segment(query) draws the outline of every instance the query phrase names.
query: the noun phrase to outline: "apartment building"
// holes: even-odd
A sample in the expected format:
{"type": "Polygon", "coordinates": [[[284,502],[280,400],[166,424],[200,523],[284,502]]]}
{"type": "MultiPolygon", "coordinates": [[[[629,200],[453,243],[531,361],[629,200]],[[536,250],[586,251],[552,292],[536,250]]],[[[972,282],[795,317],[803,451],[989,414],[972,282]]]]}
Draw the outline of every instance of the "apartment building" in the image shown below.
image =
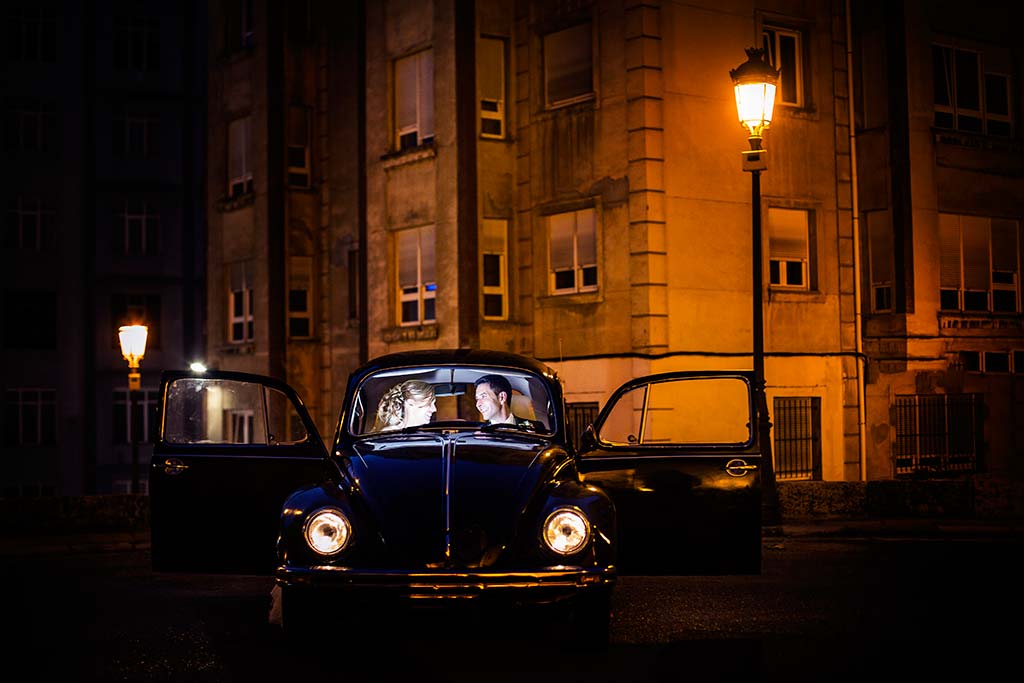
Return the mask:
{"type": "Polygon", "coordinates": [[[4,207],[2,328],[3,471],[0,475],[0,496],[130,493],[133,478],[132,441],[138,442],[140,490],[144,493],[150,445],[156,432],[156,399],[161,368],[180,368],[203,351],[202,284],[205,269],[203,121],[205,117],[205,17],[198,14],[200,3],[102,2],[83,4],[75,2],[5,2],[4,89],[4,207]],[[118,327],[131,322],[149,325],[149,344],[142,366],[142,387],[130,411],[127,371],[116,336],[118,327]]]}
{"type": "Polygon", "coordinates": [[[1020,53],[995,8],[926,2],[753,2],[408,0],[282,3],[235,0],[210,4],[207,357],[213,367],[273,374],[295,386],[327,434],[333,430],[348,372],[363,360],[391,351],[461,346],[509,350],[541,358],[559,370],[577,427],[592,419],[613,388],[634,375],[681,369],[752,367],[752,177],[740,167],[747,134],[737,122],[730,71],[745,60],[744,48],[760,46],[780,74],[774,120],[766,134],[767,168],[761,175],[765,372],[778,478],[850,480],[1019,470],[1022,355],[1019,279],[1020,151],[1015,120],[1020,53]]]}

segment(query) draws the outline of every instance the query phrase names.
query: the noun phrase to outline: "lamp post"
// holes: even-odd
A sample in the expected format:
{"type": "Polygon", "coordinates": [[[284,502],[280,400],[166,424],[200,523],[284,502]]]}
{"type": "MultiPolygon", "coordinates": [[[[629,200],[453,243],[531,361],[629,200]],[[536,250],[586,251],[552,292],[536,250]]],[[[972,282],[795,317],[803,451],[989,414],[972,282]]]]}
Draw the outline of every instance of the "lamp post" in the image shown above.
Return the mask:
{"type": "Polygon", "coordinates": [[[750,149],[742,151],[742,169],[751,174],[752,200],[752,246],[753,308],[752,312],[753,362],[755,378],[754,397],[757,414],[758,438],[762,455],[762,527],[774,527],[780,523],[778,500],[771,446],[771,425],[765,390],[764,358],[762,231],[760,197],[760,173],[767,168],[766,158],[767,153],[762,144],[763,133],[771,121],[779,72],[764,60],[764,50],[757,48],[747,48],[747,62],[730,71],[734,86],[737,111],[741,125],[748,131],[750,149]]]}
{"type": "Polygon", "coordinates": [[[119,337],[122,354],[124,358],[128,363],[128,382],[129,392],[128,415],[131,444],[132,474],[131,493],[139,493],[138,431],[134,418],[134,408],[137,402],[137,394],[141,387],[141,375],[139,371],[139,365],[144,356],[148,330],[145,325],[128,325],[119,327],[119,337]]]}

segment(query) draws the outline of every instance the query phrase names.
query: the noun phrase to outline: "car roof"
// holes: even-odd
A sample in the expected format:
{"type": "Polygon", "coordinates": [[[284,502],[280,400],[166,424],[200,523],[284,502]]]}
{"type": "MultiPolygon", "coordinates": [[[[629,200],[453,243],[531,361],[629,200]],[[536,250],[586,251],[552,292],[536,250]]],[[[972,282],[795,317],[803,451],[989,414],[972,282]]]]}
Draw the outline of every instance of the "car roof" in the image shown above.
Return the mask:
{"type": "Polygon", "coordinates": [[[539,374],[553,380],[557,380],[557,373],[547,365],[533,358],[511,352],[483,349],[459,348],[461,349],[433,349],[390,353],[372,359],[358,369],[353,375],[359,377],[382,370],[413,365],[448,365],[453,364],[491,366],[522,370],[539,374]]]}

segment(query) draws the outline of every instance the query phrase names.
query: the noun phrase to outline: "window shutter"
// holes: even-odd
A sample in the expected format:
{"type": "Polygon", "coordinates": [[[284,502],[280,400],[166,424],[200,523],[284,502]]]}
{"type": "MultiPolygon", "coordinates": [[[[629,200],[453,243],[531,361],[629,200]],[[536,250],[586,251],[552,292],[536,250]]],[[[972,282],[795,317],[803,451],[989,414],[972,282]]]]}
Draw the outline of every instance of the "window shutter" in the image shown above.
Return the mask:
{"type": "Polygon", "coordinates": [[[435,231],[434,226],[427,226],[418,230],[420,237],[420,259],[421,279],[423,284],[428,284],[435,283],[435,231]]]}
{"type": "Polygon", "coordinates": [[[425,141],[434,137],[434,105],[433,74],[434,70],[432,50],[429,49],[419,53],[419,111],[420,141],[425,141]]]}
{"type": "Polygon", "coordinates": [[[1017,222],[1012,220],[998,219],[993,219],[991,223],[992,241],[992,271],[1004,271],[1017,272],[1018,266],[1017,222]]]}
{"type": "Polygon", "coordinates": [[[576,212],[576,228],[579,265],[584,266],[597,263],[595,212],[593,207],[576,212]]]}
{"type": "Polygon", "coordinates": [[[399,288],[418,287],[417,248],[417,230],[404,230],[397,233],[398,242],[399,288]]]}
{"type": "Polygon", "coordinates": [[[988,290],[990,281],[989,254],[989,241],[990,219],[968,216],[961,216],[964,271],[964,289],[969,290],[988,290]]]}
{"type": "Polygon", "coordinates": [[[768,208],[769,237],[769,255],[770,259],[807,261],[808,223],[807,211],[776,208],[768,208]]]}
{"type": "Polygon", "coordinates": [[[550,257],[552,270],[570,269],[574,267],[573,254],[573,235],[575,220],[575,214],[571,213],[556,214],[549,217],[550,233],[550,257]]]}
{"type": "Polygon", "coordinates": [[[960,288],[960,256],[959,217],[951,214],[939,214],[940,269],[940,287],[947,288],[960,288]]]}
{"type": "Polygon", "coordinates": [[[871,278],[873,284],[889,283],[893,281],[894,267],[892,237],[889,221],[889,215],[887,211],[875,211],[867,214],[867,221],[871,278]]]}

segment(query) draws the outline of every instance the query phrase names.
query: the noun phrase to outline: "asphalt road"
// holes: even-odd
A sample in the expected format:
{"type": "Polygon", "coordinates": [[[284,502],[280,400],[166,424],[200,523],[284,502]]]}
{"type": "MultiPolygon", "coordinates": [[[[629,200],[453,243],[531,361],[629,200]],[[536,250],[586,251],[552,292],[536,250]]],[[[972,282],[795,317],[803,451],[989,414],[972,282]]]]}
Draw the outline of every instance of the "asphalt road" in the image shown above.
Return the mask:
{"type": "Polygon", "coordinates": [[[615,592],[612,643],[606,652],[577,652],[567,649],[561,625],[534,613],[427,612],[397,617],[363,640],[350,637],[363,626],[338,613],[336,625],[317,642],[289,643],[266,620],[270,579],[261,577],[153,574],[146,549],[120,545],[60,551],[0,555],[8,594],[3,661],[16,675],[5,680],[114,681],[400,680],[407,681],[561,681],[858,680],[979,680],[1018,668],[1019,628],[1015,621],[1024,608],[1019,559],[1024,542],[1018,534],[980,537],[964,533],[954,537],[910,538],[791,536],[766,539],[764,573],[753,577],[623,577],[615,592]]]}

